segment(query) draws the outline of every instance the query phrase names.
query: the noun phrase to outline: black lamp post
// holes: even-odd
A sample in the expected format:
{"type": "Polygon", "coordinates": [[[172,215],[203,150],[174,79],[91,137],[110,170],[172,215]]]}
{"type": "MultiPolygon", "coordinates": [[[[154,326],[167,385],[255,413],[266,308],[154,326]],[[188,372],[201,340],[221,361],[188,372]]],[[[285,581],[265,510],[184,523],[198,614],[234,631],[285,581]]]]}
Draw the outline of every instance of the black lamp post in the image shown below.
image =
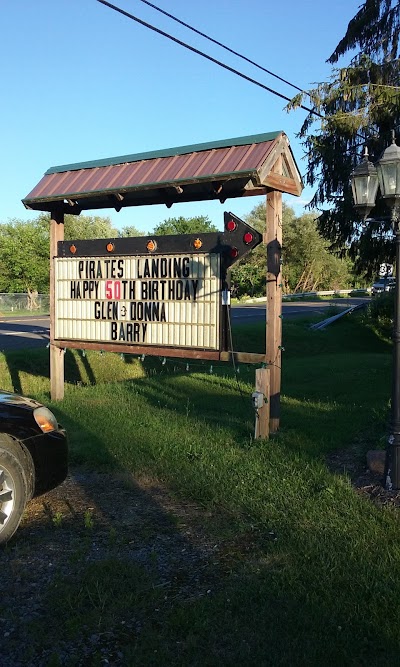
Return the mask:
{"type": "Polygon", "coordinates": [[[375,165],[368,161],[368,153],[366,149],[363,162],[355,168],[351,176],[351,181],[355,208],[366,218],[374,206],[379,184],[381,195],[390,211],[390,217],[395,235],[396,250],[395,267],[395,307],[393,337],[393,356],[390,434],[388,440],[385,475],[385,484],[387,489],[400,489],[400,289],[399,285],[400,277],[400,148],[396,145],[394,131],[392,137],[392,144],[388,147],[375,165]]]}

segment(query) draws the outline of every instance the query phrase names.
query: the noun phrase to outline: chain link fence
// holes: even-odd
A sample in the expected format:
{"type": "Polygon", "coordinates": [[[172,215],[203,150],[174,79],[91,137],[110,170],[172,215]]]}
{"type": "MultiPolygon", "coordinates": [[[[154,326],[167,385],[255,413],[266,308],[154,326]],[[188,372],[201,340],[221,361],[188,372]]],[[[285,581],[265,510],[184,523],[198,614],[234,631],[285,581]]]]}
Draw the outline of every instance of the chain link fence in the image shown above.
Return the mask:
{"type": "Polygon", "coordinates": [[[0,316],[19,314],[49,314],[49,294],[39,294],[35,292],[30,293],[0,293],[0,316]]]}

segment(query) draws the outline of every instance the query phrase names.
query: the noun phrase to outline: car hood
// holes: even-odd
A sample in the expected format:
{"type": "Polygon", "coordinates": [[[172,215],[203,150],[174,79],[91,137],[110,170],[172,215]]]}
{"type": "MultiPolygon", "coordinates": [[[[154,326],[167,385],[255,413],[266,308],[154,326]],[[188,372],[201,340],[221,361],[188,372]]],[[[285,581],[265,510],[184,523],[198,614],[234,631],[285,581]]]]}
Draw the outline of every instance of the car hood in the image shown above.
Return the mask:
{"type": "Polygon", "coordinates": [[[0,411],[2,406],[13,406],[32,410],[43,405],[37,401],[33,399],[9,392],[0,389],[0,411]]]}

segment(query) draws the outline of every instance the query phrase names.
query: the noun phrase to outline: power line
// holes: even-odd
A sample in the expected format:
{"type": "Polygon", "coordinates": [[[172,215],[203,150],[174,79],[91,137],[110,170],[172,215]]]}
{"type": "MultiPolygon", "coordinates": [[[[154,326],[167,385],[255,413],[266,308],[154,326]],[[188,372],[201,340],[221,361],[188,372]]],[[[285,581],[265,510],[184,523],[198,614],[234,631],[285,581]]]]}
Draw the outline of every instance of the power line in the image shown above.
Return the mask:
{"type": "Polygon", "coordinates": [[[139,0],[143,3],[149,6],[183,26],[222,48],[240,58],[266,73],[272,76],[302,93],[306,91],[262,66],[247,57],[206,34],[159,7],[148,0],[139,0]]]}
{"type": "MultiPolygon", "coordinates": [[[[176,22],[224,49],[254,66],[264,72],[272,76],[295,89],[302,93],[309,95],[309,93],[301,88],[271,71],[245,56],[199,30],[168,12],[162,9],[148,0],[139,0],[143,3],[151,7],[162,14],[170,18],[176,22]]],[[[315,110],[314,110],[311,113],[321,118],[327,118],[315,110]]],[[[357,132],[356,135],[365,141],[365,137],[357,132]]],[[[400,88],[397,86],[385,86],[398,89],[400,88]]],[[[381,84],[369,84],[372,86],[378,86],[381,84]]],[[[303,110],[308,108],[299,105],[303,110]]],[[[359,146],[364,144],[357,144],[359,146]]]]}
{"type": "MultiPolygon", "coordinates": [[[[157,33],[165,37],[191,51],[201,56],[227,70],[248,81],[288,102],[292,102],[290,98],[284,95],[239,71],[180,40],[174,37],[168,33],[148,23],[128,12],[117,6],[112,4],[106,0],[96,0],[100,3],[127,17],[157,33]]],[[[298,107],[321,118],[325,117],[318,112],[306,106],[299,104],[298,107]]]]}
{"type": "MultiPolygon", "coordinates": [[[[216,59],[160,29],[150,24],[106,0],[96,0],[100,3],[127,17],[176,43],[216,64],[225,69],[275,95],[286,101],[291,102],[290,98],[222,62],[216,59]]],[[[187,24],[171,14],[161,9],[147,0],[139,0],[150,6],[188,28],[236,55],[303,93],[307,92],[266,69],[244,56],[198,30],[187,24]]],[[[311,108],[300,104],[296,106],[322,119],[326,119],[326,116],[311,108]]],[[[365,137],[356,131],[356,135],[365,142],[365,137]]],[[[354,147],[345,152],[354,150],[354,147]]]]}

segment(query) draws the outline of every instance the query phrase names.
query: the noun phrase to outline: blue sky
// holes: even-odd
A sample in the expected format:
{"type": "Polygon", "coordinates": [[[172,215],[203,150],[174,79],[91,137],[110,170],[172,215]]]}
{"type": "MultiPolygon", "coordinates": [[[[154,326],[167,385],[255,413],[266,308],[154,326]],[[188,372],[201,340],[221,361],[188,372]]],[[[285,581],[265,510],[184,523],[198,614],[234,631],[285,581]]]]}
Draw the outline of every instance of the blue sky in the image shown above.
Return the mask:
{"type": "MultiPolygon", "coordinates": [[[[0,185],[0,222],[10,218],[31,219],[38,214],[24,210],[21,199],[29,193],[48,168],[52,166],[278,130],[287,132],[300,172],[306,171],[302,148],[295,137],[305,116],[302,110],[286,114],[284,101],[203,59],[93,0],[15,0],[2,4],[2,36],[0,48],[2,102],[0,106],[2,170],[0,185]]],[[[153,0],[155,4],[304,89],[330,76],[331,68],[325,62],[359,7],[360,0],[312,0],[277,2],[258,0],[248,3],[230,0],[153,0]]],[[[131,224],[148,233],[160,222],[169,217],[207,215],[220,227],[224,209],[243,217],[259,202],[259,197],[225,201],[174,205],[171,209],[161,206],[130,208],[117,213],[113,209],[97,212],[109,216],[117,228],[131,224]]],[[[113,0],[118,6],[290,97],[296,91],[182,27],[137,0],[113,0]]],[[[306,187],[301,198],[287,197],[287,201],[300,214],[304,203],[311,198],[312,190],[306,187]]]]}

